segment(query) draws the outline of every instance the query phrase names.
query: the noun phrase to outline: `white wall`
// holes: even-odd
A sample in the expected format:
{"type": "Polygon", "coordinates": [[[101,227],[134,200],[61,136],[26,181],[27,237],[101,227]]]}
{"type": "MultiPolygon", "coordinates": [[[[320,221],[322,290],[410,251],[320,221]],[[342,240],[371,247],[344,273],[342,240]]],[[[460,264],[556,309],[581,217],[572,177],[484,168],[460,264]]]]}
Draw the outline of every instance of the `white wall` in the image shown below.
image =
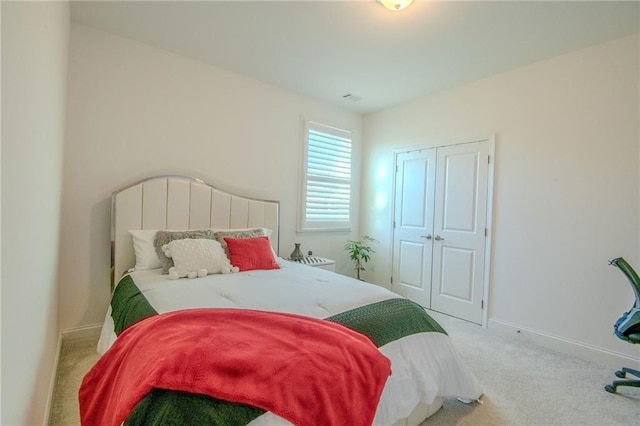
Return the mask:
{"type": "Polygon", "coordinates": [[[615,41],[567,54],[367,116],[364,121],[363,174],[361,230],[381,240],[374,272],[367,277],[382,285],[388,285],[391,272],[392,169],[394,148],[419,144],[429,146],[496,134],[494,220],[489,309],[490,326],[513,327],[599,353],[616,353],[639,359],[640,348],[622,342],[612,334],[612,323],[633,303],[633,294],[622,274],[606,263],[610,259],[622,255],[640,270],[639,234],[640,230],[639,121],[639,36],[635,35],[615,41]]]}
{"type": "MultiPolygon", "coordinates": [[[[149,176],[159,174],[184,174],[198,177],[220,188],[252,197],[279,200],[281,209],[280,255],[286,256],[293,250],[294,242],[301,242],[303,250],[338,259],[338,270],[350,273],[348,260],[342,249],[345,240],[356,237],[357,233],[297,236],[295,232],[301,138],[301,121],[303,117],[354,131],[355,164],[359,164],[361,122],[360,116],[215,67],[83,26],[72,23],[70,48],[68,105],[60,273],[60,323],[63,330],[103,322],[109,298],[110,194],[116,189],[149,176]]],[[[358,215],[359,179],[356,183],[356,215],[358,215]]]]}
{"type": "Polygon", "coordinates": [[[67,2],[10,2],[2,1],[2,269],[2,417],[1,424],[44,424],[57,351],[58,323],[57,271],[65,113],[69,26],[69,6],[67,2]]]}

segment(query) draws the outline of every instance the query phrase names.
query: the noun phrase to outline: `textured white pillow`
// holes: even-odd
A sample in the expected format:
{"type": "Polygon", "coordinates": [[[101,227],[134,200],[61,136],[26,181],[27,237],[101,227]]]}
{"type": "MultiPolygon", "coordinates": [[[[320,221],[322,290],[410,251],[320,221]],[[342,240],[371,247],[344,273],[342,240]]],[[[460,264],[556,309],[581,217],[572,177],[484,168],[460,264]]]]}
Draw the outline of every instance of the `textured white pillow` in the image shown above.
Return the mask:
{"type": "Polygon", "coordinates": [[[165,254],[173,259],[175,271],[179,277],[188,276],[190,272],[198,272],[199,270],[206,269],[208,274],[229,273],[233,268],[222,247],[217,241],[209,239],[182,239],[172,241],[162,247],[165,254]]]}
{"type": "Polygon", "coordinates": [[[135,270],[141,270],[161,268],[162,266],[161,261],[156,252],[154,242],[155,237],[158,230],[129,230],[133,240],[133,246],[136,259],[135,270]]]}

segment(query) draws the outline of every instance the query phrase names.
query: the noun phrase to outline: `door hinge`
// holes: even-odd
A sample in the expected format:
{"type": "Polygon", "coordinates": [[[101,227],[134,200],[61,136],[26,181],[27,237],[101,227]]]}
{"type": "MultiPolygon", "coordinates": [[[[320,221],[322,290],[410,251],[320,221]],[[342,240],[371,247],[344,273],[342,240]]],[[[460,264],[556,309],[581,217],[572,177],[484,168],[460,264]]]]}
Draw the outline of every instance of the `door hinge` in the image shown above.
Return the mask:
{"type": "Polygon", "coordinates": [[[397,164],[395,166],[395,172],[398,173],[399,168],[397,164]]]}
{"type": "Polygon", "coordinates": [[[391,275],[390,279],[390,283],[393,284],[393,278],[391,275]]]}
{"type": "Polygon", "coordinates": [[[481,304],[481,309],[484,309],[484,302],[482,299],[481,304]]]}
{"type": "Polygon", "coordinates": [[[484,231],[484,235],[485,237],[488,236],[488,228],[485,228],[484,231]]]}
{"type": "Polygon", "coordinates": [[[487,159],[488,157],[487,163],[490,164],[491,164],[491,157],[489,154],[488,156],[487,159]]]}
{"type": "Polygon", "coordinates": [[[393,221],[393,229],[397,228],[396,227],[396,221],[393,221]]]}

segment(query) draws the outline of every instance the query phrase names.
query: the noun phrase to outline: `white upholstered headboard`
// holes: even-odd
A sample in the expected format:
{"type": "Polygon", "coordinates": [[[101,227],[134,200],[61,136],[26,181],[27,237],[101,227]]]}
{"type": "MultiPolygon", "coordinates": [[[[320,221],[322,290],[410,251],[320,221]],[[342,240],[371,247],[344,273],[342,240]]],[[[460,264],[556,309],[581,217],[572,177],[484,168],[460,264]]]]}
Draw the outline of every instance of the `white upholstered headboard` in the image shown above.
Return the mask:
{"type": "Polygon", "coordinates": [[[112,279],[118,280],[135,262],[132,240],[129,230],[150,229],[167,229],[178,230],[211,228],[220,229],[263,227],[272,229],[271,244],[277,254],[279,246],[279,203],[275,201],[256,200],[227,193],[219,190],[198,179],[184,176],[161,176],[151,178],[117,191],[112,194],[112,279]]]}

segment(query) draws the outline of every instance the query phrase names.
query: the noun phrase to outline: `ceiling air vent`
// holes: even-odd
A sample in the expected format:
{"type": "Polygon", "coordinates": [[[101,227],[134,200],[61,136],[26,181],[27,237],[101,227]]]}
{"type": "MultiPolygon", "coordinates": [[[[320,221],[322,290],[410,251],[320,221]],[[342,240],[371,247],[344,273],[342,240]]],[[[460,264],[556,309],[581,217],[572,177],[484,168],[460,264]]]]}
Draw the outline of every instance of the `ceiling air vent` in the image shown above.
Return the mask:
{"type": "Polygon", "coordinates": [[[352,94],[348,93],[348,94],[343,95],[343,99],[349,100],[353,102],[357,102],[361,100],[362,98],[352,94]]]}

